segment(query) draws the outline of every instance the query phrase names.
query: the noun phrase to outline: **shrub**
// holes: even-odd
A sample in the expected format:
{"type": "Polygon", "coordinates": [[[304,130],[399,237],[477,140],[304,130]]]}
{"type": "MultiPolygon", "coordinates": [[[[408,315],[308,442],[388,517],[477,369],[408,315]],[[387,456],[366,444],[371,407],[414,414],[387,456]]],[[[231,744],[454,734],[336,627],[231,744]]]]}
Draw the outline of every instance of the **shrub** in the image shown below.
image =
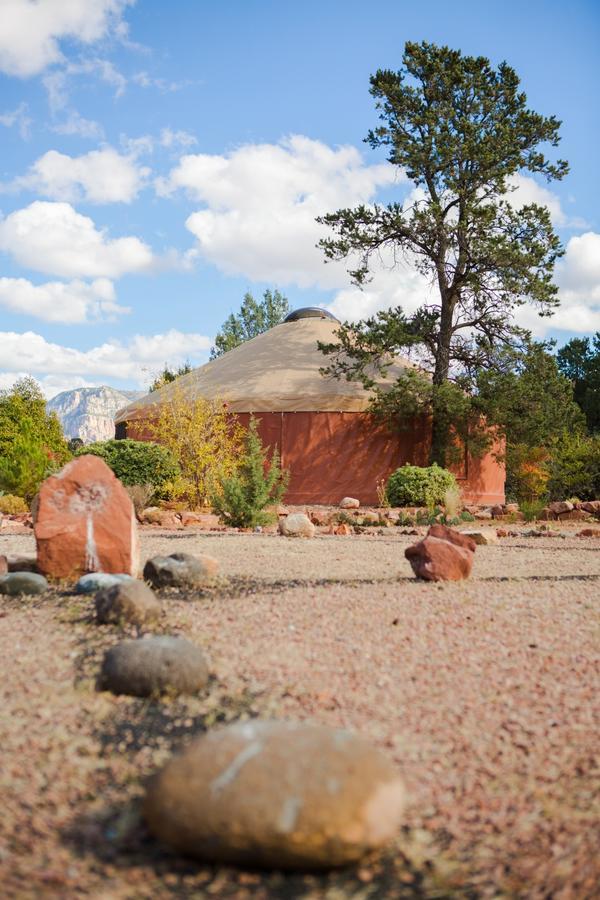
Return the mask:
{"type": "Polygon", "coordinates": [[[281,470],[277,449],[272,452],[270,463],[267,464],[268,448],[263,448],[255,419],[251,418],[245,437],[242,461],[237,471],[229,477],[221,479],[220,485],[221,491],[213,499],[214,509],[224,522],[235,527],[250,527],[267,524],[275,519],[274,514],[266,511],[265,507],[280,502],[285,492],[289,477],[288,473],[281,470]]]}
{"type": "Polygon", "coordinates": [[[134,484],[126,486],[126,490],[133,504],[136,515],[139,516],[142,511],[149,506],[150,502],[155,494],[155,490],[153,484],[134,484]]]}
{"type": "Polygon", "coordinates": [[[28,505],[23,498],[12,494],[7,494],[3,495],[0,495],[0,513],[7,515],[17,515],[27,513],[29,509],[28,505]]]}
{"type": "Polygon", "coordinates": [[[458,490],[456,479],[453,474],[435,464],[428,467],[419,467],[406,464],[390,475],[387,484],[387,495],[392,506],[426,506],[430,508],[443,502],[447,491],[451,489],[458,490]]]}
{"type": "Polygon", "coordinates": [[[179,475],[179,468],[170,450],[155,443],[124,439],[93,443],[82,447],[77,452],[77,456],[89,454],[101,457],[125,486],[140,485],[151,485],[154,492],[160,494],[179,475]]]}
{"type": "Polygon", "coordinates": [[[21,431],[14,439],[5,454],[0,460],[0,489],[23,498],[30,503],[38,491],[42,482],[59,467],[53,458],[52,453],[42,440],[28,420],[24,420],[21,424],[21,431]]]}
{"type": "Polygon", "coordinates": [[[550,473],[548,468],[551,455],[549,450],[541,446],[532,446],[522,443],[518,443],[508,447],[506,457],[507,476],[506,483],[506,493],[520,502],[538,500],[546,495],[550,473]]]}
{"type": "Polygon", "coordinates": [[[545,505],[543,501],[539,500],[526,500],[521,502],[520,506],[520,510],[524,517],[525,523],[533,522],[539,518],[545,505]]]}
{"type": "MultiPolygon", "coordinates": [[[[170,450],[179,468],[179,474],[173,484],[171,496],[184,499],[193,508],[205,506],[215,494],[220,492],[221,481],[233,475],[238,466],[241,452],[243,429],[229,414],[226,404],[218,400],[208,400],[201,397],[189,398],[177,380],[165,390],[155,420],[141,422],[138,427],[170,450]]],[[[135,435],[136,423],[132,423],[131,430],[135,435]]]]}

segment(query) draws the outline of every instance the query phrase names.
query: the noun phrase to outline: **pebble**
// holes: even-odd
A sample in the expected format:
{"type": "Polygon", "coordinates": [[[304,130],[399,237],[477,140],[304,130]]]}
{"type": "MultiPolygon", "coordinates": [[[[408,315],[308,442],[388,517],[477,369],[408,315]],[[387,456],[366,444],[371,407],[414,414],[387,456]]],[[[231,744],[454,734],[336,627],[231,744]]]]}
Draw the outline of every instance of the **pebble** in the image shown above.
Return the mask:
{"type": "Polygon", "coordinates": [[[177,851],[206,861],[291,869],[322,869],[353,863],[393,838],[403,818],[405,789],[392,762],[362,737],[324,726],[293,722],[253,720],[216,729],[196,739],[181,755],[174,757],[150,783],[144,805],[144,815],[153,834],[177,851]]]}

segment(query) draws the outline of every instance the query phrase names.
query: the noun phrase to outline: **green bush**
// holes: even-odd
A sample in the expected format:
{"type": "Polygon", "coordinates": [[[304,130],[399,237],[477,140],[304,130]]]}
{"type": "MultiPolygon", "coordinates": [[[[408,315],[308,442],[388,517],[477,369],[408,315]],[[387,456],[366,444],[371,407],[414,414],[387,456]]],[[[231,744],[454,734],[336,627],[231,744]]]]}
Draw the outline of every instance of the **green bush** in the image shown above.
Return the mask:
{"type": "Polygon", "coordinates": [[[251,418],[244,440],[244,455],[238,470],[232,476],[220,479],[221,493],[214,497],[213,504],[215,511],[225,523],[234,527],[252,527],[269,523],[275,519],[274,513],[270,513],[264,508],[279,502],[285,493],[289,477],[287,472],[281,470],[277,449],[272,454],[270,462],[267,467],[267,449],[263,448],[255,419],[251,418]]]}
{"type": "Polygon", "coordinates": [[[406,464],[390,475],[386,487],[387,494],[391,505],[395,507],[408,506],[426,506],[430,508],[443,503],[446,492],[452,489],[459,491],[455,476],[451,473],[435,464],[428,467],[420,467],[406,464]]]}
{"type": "Polygon", "coordinates": [[[547,485],[548,496],[552,500],[562,500],[574,495],[581,500],[592,500],[600,498],[600,435],[584,436],[565,432],[552,451],[548,466],[550,475],[547,485]]]}
{"type": "Polygon", "coordinates": [[[124,439],[93,443],[82,447],[77,452],[77,456],[92,454],[102,458],[125,486],[151,484],[156,494],[160,496],[168,492],[168,487],[179,474],[179,468],[170,450],[156,443],[124,439]]]}
{"type": "Polygon", "coordinates": [[[29,512],[29,508],[27,503],[22,497],[11,494],[7,494],[3,495],[0,495],[0,513],[7,515],[17,515],[29,512]]]}

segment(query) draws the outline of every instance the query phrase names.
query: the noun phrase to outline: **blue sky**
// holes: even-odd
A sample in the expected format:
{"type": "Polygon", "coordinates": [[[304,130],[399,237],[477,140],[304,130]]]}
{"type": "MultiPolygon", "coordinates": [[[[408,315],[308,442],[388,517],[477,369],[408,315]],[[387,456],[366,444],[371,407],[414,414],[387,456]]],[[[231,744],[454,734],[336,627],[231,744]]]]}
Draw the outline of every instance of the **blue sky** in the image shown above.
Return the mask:
{"type": "Polygon", "coordinates": [[[516,195],[547,202],[568,252],[556,273],[564,306],[552,320],[542,320],[525,308],[520,319],[540,337],[567,338],[600,330],[600,227],[597,149],[600,144],[600,7],[594,2],[413,3],[383,0],[371,6],[351,0],[291,3],[245,0],[216,4],[198,0],[36,0],[1,0],[0,46],[0,388],[26,372],[39,379],[48,395],[86,383],[142,388],[164,362],[205,361],[215,332],[248,290],[260,296],[266,287],[279,287],[294,305],[326,304],[342,317],[355,318],[397,302],[411,310],[422,300],[426,286],[410,268],[379,272],[363,294],[350,285],[344,266],[326,266],[314,244],[321,235],[314,216],[331,209],[407,193],[411,187],[361,141],[376,119],[367,81],[376,68],[399,68],[405,40],[429,40],[514,65],[534,110],[563,119],[560,155],[570,160],[571,173],[563,183],[549,185],[522,178],[516,195]]]}

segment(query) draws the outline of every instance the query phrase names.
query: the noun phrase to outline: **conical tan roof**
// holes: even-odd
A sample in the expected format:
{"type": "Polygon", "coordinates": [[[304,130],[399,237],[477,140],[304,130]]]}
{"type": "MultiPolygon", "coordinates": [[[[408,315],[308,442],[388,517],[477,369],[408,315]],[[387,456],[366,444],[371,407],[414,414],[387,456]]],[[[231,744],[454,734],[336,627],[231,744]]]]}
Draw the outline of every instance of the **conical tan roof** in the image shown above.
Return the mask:
{"type": "MultiPolygon", "coordinates": [[[[174,384],[187,396],[224,400],[232,412],[362,411],[367,409],[372,395],[358,383],[322,376],[318,370],[329,362],[318,348],[318,342],[335,342],[339,323],[332,319],[311,317],[282,323],[263,333],[158,390],[130,404],[117,413],[116,423],[151,417],[153,408],[169,400],[175,389],[174,384]]],[[[408,368],[415,368],[410,361],[398,357],[388,371],[388,377],[380,380],[382,385],[389,384],[408,368]]]]}

